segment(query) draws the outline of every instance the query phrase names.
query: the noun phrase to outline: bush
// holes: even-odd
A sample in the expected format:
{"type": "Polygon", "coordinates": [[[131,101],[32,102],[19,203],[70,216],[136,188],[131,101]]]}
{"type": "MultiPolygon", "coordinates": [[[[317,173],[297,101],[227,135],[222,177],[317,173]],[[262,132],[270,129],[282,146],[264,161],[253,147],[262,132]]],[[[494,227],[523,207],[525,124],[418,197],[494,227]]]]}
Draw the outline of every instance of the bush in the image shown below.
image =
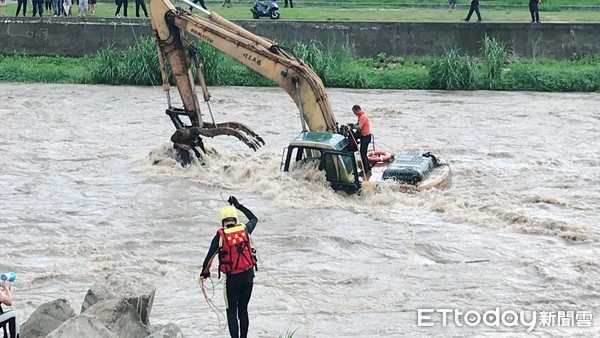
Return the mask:
{"type": "Polygon", "coordinates": [[[433,62],[429,71],[430,81],[430,87],[433,89],[460,90],[470,90],[476,88],[477,84],[476,77],[476,63],[468,56],[461,56],[456,49],[451,49],[433,62]]]}
{"type": "Polygon", "coordinates": [[[508,54],[503,44],[495,39],[485,36],[483,43],[483,77],[485,80],[487,88],[492,89],[494,88],[494,81],[499,80],[502,74],[502,70],[508,59],[508,54]]]}
{"type": "Polygon", "coordinates": [[[597,66],[566,66],[572,62],[553,62],[538,65],[528,62],[522,62],[518,64],[513,64],[508,72],[503,75],[502,80],[497,83],[497,88],[501,90],[547,91],[552,92],[589,92],[600,91],[600,68],[597,66]]]}
{"type": "Polygon", "coordinates": [[[93,83],[119,85],[157,85],[162,83],[159,67],[158,57],[155,45],[153,40],[149,38],[144,38],[138,45],[129,48],[124,51],[116,51],[112,46],[100,50],[95,57],[95,62],[91,72],[91,79],[93,83]]]}

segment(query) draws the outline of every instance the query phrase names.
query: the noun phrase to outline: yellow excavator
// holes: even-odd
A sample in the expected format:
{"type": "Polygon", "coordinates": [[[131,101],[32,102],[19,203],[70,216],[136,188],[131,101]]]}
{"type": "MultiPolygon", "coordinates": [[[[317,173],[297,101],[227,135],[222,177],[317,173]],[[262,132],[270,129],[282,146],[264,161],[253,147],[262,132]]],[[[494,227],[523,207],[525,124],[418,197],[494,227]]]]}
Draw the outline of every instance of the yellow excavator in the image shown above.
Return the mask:
{"type": "Polygon", "coordinates": [[[399,182],[402,190],[424,189],[432,187],[445,188],[450,186],[450,168],[430,154],[406,153],[397,156],[400,162],[383,163],[375,166],[372,178],[359,174],[359,162],[354,155],[351,128],[337,124],[322,81],[312,69],[295,56],[285,51],[273,42],[254,34],[208,10],[186,0],[182,1],[205,14],[206,18],[194,15],[189,11],[176,7],[168,0],[150,0],[151,23],[157,48],[164,91],[167,95],[168,107],[166,111],[177,129],[171,138],[177,153],[177,160],[184,165],[194,162],[201,164],[205,152],[202,137],[214,137],[220,135],[235,136],[255,151],[264,144],[264,140],[244,124],[237,122],[214,123],[209,95],[203,75],[201,59],[193,45],[184,36],[184,32],[213,47],[274,82],[290,96],[299,109],[303,132],[292,140],[282,156],[282,168],[287,171],[313,160],[319,161],[319,168],[326,172],[326,177],[334,189],[353,193],[360,190],[361,183],[367,180],[392,179],[399,182]],[[208,122],[203,119],[192,72],[192,62],[195,67],[199,83],[212,120],[208,122]],[[175,108],[171,103],[167,64],[183,103],[183,108],[175,108]],[[189,117],[189,125],[182,122],[181,117],[189,117]]]}
{"type": "Polygon", "coordinates": [[[207,104],[211,115],[210,96],[203,77],[202,66],[197,50],[182,36],[184,32],[215,48],[276,83],[287,92],[299,108],[304,129],[315,131],[337,132],[337,125],[322,82],[313,70],[296,57],[282,50],[277,44],[253,34],[216,14],[189,2],[190,7],[194,7],[206,14],[208,18],[202,18],[180,8],[176,8],[167,0],[150,0],[151,22],[158,52],[163,88],[167,94],[168,108],[166,112],[174,123],[177,130],[172,138],[175,148],[185,155],[186,151],[199,146],[204,151],[201,136],[210,137],[221,135],[235,136],[255,151],[265,142],[247,126],[237,122],[214,123],[205,121],[202,116],[192,73],[192,62],[194,62],[203,94],[203,99],[207,104]],[[167,62],[183,104],[183,109],[172,107],[169,93],[170,89],[167,71],[167,62]],[[190,121],[189,125],[184,124],[180,119],[186,115],[190,121]]]}

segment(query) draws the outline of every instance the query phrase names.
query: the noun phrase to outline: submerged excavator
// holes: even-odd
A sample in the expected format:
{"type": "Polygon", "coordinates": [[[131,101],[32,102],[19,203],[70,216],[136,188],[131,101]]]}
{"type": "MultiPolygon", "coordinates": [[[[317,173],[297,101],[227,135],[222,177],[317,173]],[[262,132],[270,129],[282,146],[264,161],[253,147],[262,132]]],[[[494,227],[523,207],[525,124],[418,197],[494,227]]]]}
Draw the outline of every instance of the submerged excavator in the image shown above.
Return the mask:
{"type": "Polygon", "coordinates": [[[449,166],[430,154],[404,152],[387,162],[375,160],[371,178],[365,176],[358,170],[361,165],[360,156],[355,156],[352,127],[337,124],[322,81],[315,72],[298,58],[273,42],[254,34],[208,10],[201,7],[188,0],[182,1],[205,14],[206,18],[195,15],[181,8],[177,8],[168,0],[150,0],[151,22],[157,49],[163,88],[166,93],[168,106],[166,112],[176,129],[171,138],[177,159],[183,165],[194,163],[202,165],[206,155],[202,137],[211,137],[226,135],[235,137],[255,151],[266,142],[247,126],[238,122],[215,123],[210,102],[210,96],[203,76],[201,54],[185,37],[191,36],[213,47],[277,84],[292,98],[299,110],[302,127],[302,131],[284,151],[282,166],[285,172],[311,161],[318,161],[333,189],[354,193],[360,190],[362,182],[389,179],[396,181],[400,190],[419,190],[431,188],[445,189],[451,187],[451,171],[449,166]],[[203,119],[196,90],[192,67],[196,70],[200,87],[211,117],[210,123],[203,119]],[[171,101],[168,69],[183,103],[183,108],[173,107],[171,101]],[[181,118],[188,118],[189,124],[184,123],[181,118]]]}

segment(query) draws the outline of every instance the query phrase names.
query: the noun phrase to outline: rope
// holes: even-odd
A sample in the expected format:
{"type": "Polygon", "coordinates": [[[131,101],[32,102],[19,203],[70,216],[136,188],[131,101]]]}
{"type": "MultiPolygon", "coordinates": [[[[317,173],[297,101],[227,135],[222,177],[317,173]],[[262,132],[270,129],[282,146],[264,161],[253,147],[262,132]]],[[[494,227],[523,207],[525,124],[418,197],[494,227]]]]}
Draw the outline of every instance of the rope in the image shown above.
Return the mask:
{"type": "MultiPolygon", "coordinates": [[[[386,299],[390,299],[396,294],[412,265],[411,263],[415,253],[416,239],[416,232],[413,224],[410,223],[412,234],[410,248],[412,253],[405,268],[400,275],[394,282],[394,287],[386,293],[378,298],[368,303],[353,305],[352,306],[345,303],[332,303],[327,301],[327,305],[334,308],[339,312],[340,309],[347,310],[361,310],[371,308],[375,305],[379,305],[384,304],[386,299]]],[[[308,323],[308,314],[303,304],[295,295],[297,292],[279,281],[268,269],[262,269],[266,274],[274,283],[274,287],[284,290],[300,307],[304,317],[305,336],[310,338],[308,323]]],[[[217,314],[219,328],[222,332],[227,326],[227,319],[223,312],[215,305],[213,301],[215,285],[211,277],[212,288],[212,296],[208,297],[204,283],[205,278],[199,278],[199,284],[205,299],[211,310],[217,314]],[[223,316],[224,326],[221,326],[221,318],[223,316]]],[[[304,294],[303,296],[319,304],[323,305],[323,299],[310,296],[309,294],[304,294]]],[[[257,253],[257,261],[263,268],[262,260],[257,253]]],[[[220,192],[221,199],[225,200],[223,196],[223,192],[220,192]]],[[[251,244],[253,248],[255,246],[251,244]]]]}
{"type": "MultiPolygon", "coordinates": [[[[275,282],[274,286],[283,290],[293,298],[295,302],[299,305],[303,313],[304,317],[305,324],[304,326],[306,330],[306,337],[310,337],[309,333],[308,320],[308,315],[306,310],[303,305],[295,295],[295,291],[288,287],[284,286],[276,277],[269,272],[269,269],[266,269],[267,276],[271,278],[275,282]]],[[[262,267],[262,261],[257,254],[257,261],[261,263],[262,267]]]]}
{"type": "MultiPolygon", "coordinates": [[[[411,222],[412,237],[410,247],[412,254],[404,270],[394,282],[394,287],[386,293],[382,295],[378,298],[368,303],[353,305],[349,305],[346,303],[333,303],[327,300],[325,304],[322,298],[313,297],[308,293],[301,295],[311,300],[316,304],[320,304],[320,309],[334,308],[335,312],[340,312],[340,310],[361,310],[371,308],[375,305],[379,305],[384,304],[386,299],[390,299],[396,294],[412,265],[411,262],[415,254],[416,238],[416,232],[412,223],[411,222]],[[327,307],[322,306],[327,303],[327,307]]],[[[268,269],[263,269],[269,278],[273,280],[275,284],[274,286],[283,290],[292,297],[295,302],[299,305],[303,313],[305,321],[306,337],[310,337],[308,323],[308,313],[300,300],[295,295],[297,292],[279,281],[275,276],[270,273],[268,269]]],[[[261,264],[264,267],[261,260],[257,259],[261,264]]]]}
{"type": "MultiPolygon", "coordinates": [[[[346,303],[334,303],[327,301],[328,308],[334,308],[338,313],[340,309],[347,310],[361,310],[371,308],[375,305],[379,305],[384,304],[386,299],[390,299],[396,294],[412,265],[411,262],[415,252],[416,240],[416,232],[412,223],[411,224],[412,235],[410,248],[412,252],[412,256],[408,259],[408,263],[398,279],[395,280],[393,288],[378,298],[368,303],[354,305],[350,305],[346,303]]],[[[223,312],[219,310],[218,306],[213,301],[215,285],[211,277],[210,279],[211,283],[212,294],[209,298],[206,291],[205,278],[199,278],[199,285],[206,301],[212,311],[217,315],[218,321],[218,326],[221,332],[227,328],[227,319],[223,312]]],[[[279,281],[268,269],[262,269],[269,278],[273,280],[275,287],[284,290],[300,307],[304,317],[305,336],[310,338],[308,314],[303,304],[295,295],[297,292],[279,281]]],[[[323,305],[323,299],[310,296],[308,293],[302,295],[316,303],[323,305]]],[[[257,254],[257,261],[264,267],[259,256],[257,254]]],[[[321,309],[325,308],[321,306],[321,309]]]]}
{"type": "Polygon", "coordinates": [[[198,282],[203,295],[209,307],[217,316],[218,322],[218,326],[220,331],[224,331],[227,327],[227,318],[224,314],[212,300],[214,296],[215,283],[213,282],[212,278],[210,278],[212,293],[210,297],[207,296],[206,288],[204,284],[206,279],[199,276],[198,282]],[[221,319],[223,318],[224,325],[221,324],[221,319]]]}

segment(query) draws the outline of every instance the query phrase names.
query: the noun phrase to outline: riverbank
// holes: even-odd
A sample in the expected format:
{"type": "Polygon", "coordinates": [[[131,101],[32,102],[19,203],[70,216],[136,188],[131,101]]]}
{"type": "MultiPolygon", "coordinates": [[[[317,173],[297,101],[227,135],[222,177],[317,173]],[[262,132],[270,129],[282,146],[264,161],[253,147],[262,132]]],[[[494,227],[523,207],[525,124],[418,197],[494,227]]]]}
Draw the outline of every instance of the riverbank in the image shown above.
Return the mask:
{"type": "MultiPolygon", "coordinates": [[[[295,46],[296,55],[307,62],[316,71],[326,87],[369,89],[431,89],[470,90],[485,89],[515,91],[519,90],[559,92],[600,92],[600,57],[591,57],[570,61],[559,61],[540,58],[534,59],[514,59],[499,41],[492,39],[486,39],[487,51],[480,59],[461,54],[459,50],[451,50],[444,55],[419,58],[389,56],[383,53],[373,58],[362,58],[354,56],[349,49],[321,50],[314,44],[295,46]]],[[[92,56],[80,58],[16,56],[0,56],[0,82],[25,82],[136,85],[161,85],[156,49],[151,39],[144,39],[140,44],[122,51],[107,48],[92,56]]],[[[215,51],[207,45],[197,44],[204,62],[207,85],[248,86],[274,86],[275,84],[223,54],[215,51]]]]}

